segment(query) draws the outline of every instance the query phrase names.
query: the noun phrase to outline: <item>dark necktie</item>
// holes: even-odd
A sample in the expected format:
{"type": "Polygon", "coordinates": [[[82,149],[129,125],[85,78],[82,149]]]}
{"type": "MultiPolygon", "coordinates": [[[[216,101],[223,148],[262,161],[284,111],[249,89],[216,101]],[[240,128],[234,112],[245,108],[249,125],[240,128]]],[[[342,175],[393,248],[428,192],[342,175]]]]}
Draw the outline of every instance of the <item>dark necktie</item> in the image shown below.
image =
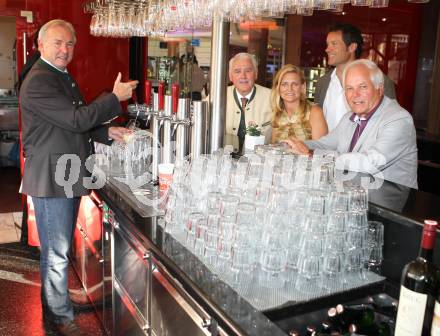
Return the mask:
{"type": "Polygon", "coordinates": [[[241,152],[243,146],[246,133],[245,111],[246,103],[247,105],[248,100],[246,97],[242,97],[241,100],[241,111],[240,122],[237,134],[238,135],[239,143],[239,151],[241,152]]]}
{"type": "Polygon", "coordinates": [[[368,120],[359,120],[357,124],[357,126],[354,132],[350,145],[349,152],[353,152],[352,151],[360,137],[367,124],[368,120]]]}

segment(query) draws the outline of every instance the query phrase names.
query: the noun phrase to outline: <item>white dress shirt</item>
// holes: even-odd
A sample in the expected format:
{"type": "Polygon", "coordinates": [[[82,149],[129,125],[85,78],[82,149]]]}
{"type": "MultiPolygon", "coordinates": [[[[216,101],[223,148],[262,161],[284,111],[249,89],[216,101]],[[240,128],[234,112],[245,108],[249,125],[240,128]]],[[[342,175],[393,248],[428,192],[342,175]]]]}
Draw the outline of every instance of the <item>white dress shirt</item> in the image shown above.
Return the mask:
{"type": "Polygon", "coordinates": [[[247,98],[247,102],[249,102],[252,95],[255,89],[255,85],[250,92],[250,93],[245,96],[242,96],[238,91],[237,89],[236,92],[238,99],[239,97],[239,101],[241,101],[241,98],[247,98]]]}
{"type": "Polygon", "coordinates": [[[340,81],[336,74],[336,69],[334,69],[331,75],[331,79],[329,85],[324,102],[323,106],[323,110],[324,116],[328,126],[328,131],[331,132],[338,124],[342,118],[346,113],[350,111],[349,107],[346,101],[344,90],[340,81]]]}
{"type": "Polygon", "coordinates": [[[48,64],[57,70],[64,73],[68,73],[67,69],[62,70],[62,69],[59,68],[54,65],[49,61],[47,60],[42,56],[40,56],[41,59],[48,64]]]}

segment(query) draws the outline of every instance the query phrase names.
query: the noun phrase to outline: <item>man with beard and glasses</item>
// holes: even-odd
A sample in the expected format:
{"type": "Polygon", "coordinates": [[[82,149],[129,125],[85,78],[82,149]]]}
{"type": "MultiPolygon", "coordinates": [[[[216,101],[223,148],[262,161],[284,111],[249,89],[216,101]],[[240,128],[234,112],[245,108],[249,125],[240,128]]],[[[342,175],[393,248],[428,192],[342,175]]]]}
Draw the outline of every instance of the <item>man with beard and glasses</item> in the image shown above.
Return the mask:
{"type": "Polygon", "coordinates": [[[227,90],[226,121],[226,144],[232,144],[235,151],[241,153],[243,146],[247,127],[253,124],[257,126],[265,137],[265,142],[269,144],[271,137],[271,124],[272,114],[270,104],[270,96],[271,92],[268,88],[255,84],[257,77],[257,62],[254,55],[246,53],[238,53],[229,62],[229,78],[233,85],[229,86],[227,90]]]}

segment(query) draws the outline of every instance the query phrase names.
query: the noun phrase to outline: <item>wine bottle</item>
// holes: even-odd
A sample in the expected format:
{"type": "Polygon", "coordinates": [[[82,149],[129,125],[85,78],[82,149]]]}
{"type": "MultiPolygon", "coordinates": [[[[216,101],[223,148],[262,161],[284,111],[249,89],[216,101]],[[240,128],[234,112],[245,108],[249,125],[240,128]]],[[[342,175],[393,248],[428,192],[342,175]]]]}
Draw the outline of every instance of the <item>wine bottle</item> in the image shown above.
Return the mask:
{"type": "Polygon", "coordinates": [[[372,303],[372,304],[374,311],[381,314],[393,319],[396,319],[397,311],[397,304],[381,305],[375,302],[372,303]]]}
{"type": "Polygon", "coordinates": [[[309,336],[315,336],[316,332],[316,328],[313,326],[307,326],[306,330],[306,334],[304,335],[309,336]]]}
{"type": "MultiPolygon", "coordinates": [[[[435,302],[434,307],[434,311],[432,321],[431,332],[430,336],[440,336],[440,283],[438,283],[437,286],[437,290],[435,302]]],[[[438,268],[437,273],[437,278],[440,282],[440,271],[438,268]]]]}
{"type": "Polygon", "coordinates": [[[350,324],[349,328],[349,332],[351,336],[353,334],[357,335],[374,336],[380,335],[379,334],[379,328],[374,324],[370,326],[366,327],[356,324],[350,324]]]}
{"type": "Polygon", "coordinates": [[[431,328],[434,306],[435,294],[437,283],[436,268],[432,262],[432,258],[435,241],[437,222],[430,220],[425,220],[423,230],[420,249],[418,257],[404,267],[401,280],[401,284],[397,316],[395,332],[395,336],[412,336],[429,335],[431,328]]]}
{"type": "Polygon", "coordinates": [[[321,330],[320,328],[319,334],[320,336],[323,335],[330,335],[332,331],[332,325],[330,321],[324,321],[321,325],[321,330]]]}
{"type": "Polygon", "coordinates": [[[294,329],[292,330],[290,330],[288,335],[291,336],[300,336],[300,332],[294,329]]]}
{"type": "Polygon", "coordinates": [[[374,325],[370,327],[363,327],[355,324],[351,324],[349,328],[349,331],[350,335],[354,335],[373,336],[390,336],[391,332],[389,327],[385,322],[381,322],[379,326],[375,325],[374,325]]]}
{"type": "Polygon", "coordinates": [[[339,318],[336,308],[333,307],[328,310],[328,318],[332,325],[335,331],[339,331],[341,333],[345,333],[343,332],[348,331],[348,326],[344,325],[340,319],[339,318]]]}
{"type": "Polygon", "coordinates": [[[390,325],[386,322],[383,321],[379,323],[378,330],[378,336],[390,336],[391,334],[391,329],[390,325]]]}
{"type": "Polygon", "coordinates": [[[369,325],[374,324],[374,317],[375,319],[374,311],[372,306],[367,304],[347,305],[338,304],[336,307],[339,317],[344,323],[345,325],[349,325],[354,323],[356,324],[361,323],[366,326],[369,325]]]}

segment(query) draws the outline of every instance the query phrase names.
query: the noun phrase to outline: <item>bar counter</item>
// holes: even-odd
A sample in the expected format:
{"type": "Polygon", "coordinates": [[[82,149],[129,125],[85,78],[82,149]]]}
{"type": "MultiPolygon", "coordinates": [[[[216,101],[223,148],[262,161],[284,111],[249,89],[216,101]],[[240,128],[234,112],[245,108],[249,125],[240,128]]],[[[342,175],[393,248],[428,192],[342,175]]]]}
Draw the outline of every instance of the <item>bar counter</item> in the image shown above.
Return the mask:
{"type": "MultiPolygon", "coordinates": [[[[143,199],[144,195],[136,196],[132,193],[126,184],[119,182],[114,178],[110,178],[103,189],[97,191],[98,195],[113,211],[119,225],[133,234],[133,238],[143,243],[145,248],[152,254],[155,264],[160,264],[171,276],[173,281],[177,281],[173,285],[182,289],[207,313],[212,325],[218,323],[226,335],[285,335],[285,333],[274,324],[262,313],[256,310],[227,285],[222,282],[213,274],[191,253],[170,235],[164,231],[160,221],[161,211],[145,205],[143,199]]],[[[150,196],[158,197],[156,188],[152,186],[150,196]]],[[[188,331],[182,330],[176,334],[188,335],[188,331]]],[[[166,334],[163,329],[162,334],[166,334]]]]}
{"type": "MultiPolygon", "coordinates": [[[[91,279],[90,273],[103,274],[103,278],[98,277],[94,288],[99,287],[103,294],[96,296],[91,293],[92,285],[82,282],[96,308],[108,334],[119,335],[285,335],[295,328],[302,330],[309,322],[321,323],[328,308],[339,303],[356,301],[370,295],[385,293],[394,299],[398,297],[400,275],[404,265],[417,256],[423,220],[427,218],[440,219],[440,197],[404,187],[393,183],[385,182],[380,189],[369,191],[369,219],[383,221],[385,229],[384,259],[380,274],[387,279],[371,285],[301,303],[289,302],[273,309],[258,311],[229,286],[223,282],[190,252],[163,229],[162,211],[146,205],[146,197],[159,198],[156,186],[133,193],[128,186],[111,176],[103,188],[95,191],[103,206],[102,239],[97,239],[95,246],[96,252],[89,260],[100,259],[98,263],[84,262],[90,267],[82,267],[82,279],[91,279]]],[[[434,258],[435,262],[440,261],[437,248],[434,258]]]]}

